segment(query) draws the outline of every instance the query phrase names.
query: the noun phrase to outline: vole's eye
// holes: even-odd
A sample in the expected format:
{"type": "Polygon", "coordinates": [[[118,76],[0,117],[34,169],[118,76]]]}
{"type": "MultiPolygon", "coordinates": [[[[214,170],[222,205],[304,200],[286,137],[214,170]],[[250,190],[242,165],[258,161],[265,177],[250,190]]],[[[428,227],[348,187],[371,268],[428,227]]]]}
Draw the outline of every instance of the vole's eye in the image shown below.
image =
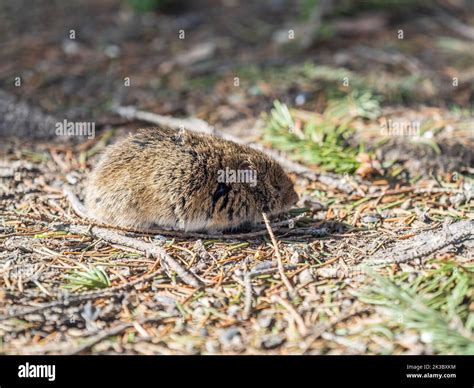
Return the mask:
{"type": "Polygon", "coordinates": [[[213,195],[213,196],[212,200],[214,205],[216,204],[219,199],[229,193],[231,190],[230,186],[224,183],[220,182],[217,186],[217,187],[213,195]]]}
{"type": "Polygon", "coordinates": [[[242,161],[239,165],[238,169],[241,170],[250,170],[251,168],[251,166],[249,162],[247,161],[242,161]]]}

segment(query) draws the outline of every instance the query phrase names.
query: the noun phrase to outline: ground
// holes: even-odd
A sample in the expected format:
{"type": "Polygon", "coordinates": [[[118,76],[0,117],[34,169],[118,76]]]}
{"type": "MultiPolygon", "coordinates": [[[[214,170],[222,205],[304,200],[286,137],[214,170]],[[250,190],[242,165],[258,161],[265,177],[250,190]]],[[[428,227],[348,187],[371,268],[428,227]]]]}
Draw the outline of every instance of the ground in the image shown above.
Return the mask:
{"type": "Polygon", "coordinates": [[[95,136],[67,138],[50,133],[37,138],[24,124],[2,126],[0,181],[0,353],[13,354],[474,354],[473,250],[474,228],[473,131],[474,75],[472,40],[473,9],[450,7],[435,11],[414,1],[401,8],[378,5],[342,9],[331,16],[320,35],[307,45],[298,35],[307,21],[301,7],[274,0],[243,7],[231,1],[190,4],[185,11],[134,13],[127,4],[112,0],[82,1],[67,5],[59,1],[39,1],[25,9],[22,1],[2,7],[0,88],[26,109],[39,109],[38,120],[95,122],[95,136]],[[276,244],[264,223],[239,236],[160,236],[126,234],[136,240],[162,247],[173,261],[123,245],[76,215],[61,190],[67,182],[81,196],[87,175],[106,146],[139,128],[153,124],[117,115],[116,106],[132,106],[143,111],[181,118],[198,117],[222,132],[282,153],[288,171],[301,198],[296,207],[272,223],[276,244]],[[173,267],[173,262],[185,267],[185,274],[173,267]]]}

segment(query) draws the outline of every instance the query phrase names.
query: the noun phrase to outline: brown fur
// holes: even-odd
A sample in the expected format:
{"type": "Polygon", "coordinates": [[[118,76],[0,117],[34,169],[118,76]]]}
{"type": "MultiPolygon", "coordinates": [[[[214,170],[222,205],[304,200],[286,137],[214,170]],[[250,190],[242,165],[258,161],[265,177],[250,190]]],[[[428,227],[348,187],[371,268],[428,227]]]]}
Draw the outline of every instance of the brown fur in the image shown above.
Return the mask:
{"type": "Polygon", "coordinates": [[[277,162],[257,150],[212,136],[185,131],[177,131],[166,128],[153,128],[143,130],[108,148],[93,172],[87,185],[85,203],[89,216],[103,222],[123,227],[142,228],[157,226],[188,231],[216,231],[235,228],[245,223],[252,223],[261,219],[261,213],[278,214],[288,209],[298,198],[291,181],[277,162]],[[219,182],[218,175],[227,168],[231,170],[256,170],[256,185],[240,182],[219,182]]]}

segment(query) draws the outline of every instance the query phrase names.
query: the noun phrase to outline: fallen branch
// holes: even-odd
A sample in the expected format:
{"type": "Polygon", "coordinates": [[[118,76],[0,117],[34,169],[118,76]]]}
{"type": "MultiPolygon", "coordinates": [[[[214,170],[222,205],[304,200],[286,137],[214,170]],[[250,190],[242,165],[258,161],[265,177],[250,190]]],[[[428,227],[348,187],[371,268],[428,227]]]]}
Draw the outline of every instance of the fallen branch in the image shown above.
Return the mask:
{"type": "Polygon", "coordinates": [[[201,132],[209,134],[213,134],[215,129],[203,120],[194,117],[185,119],[180,119],[169,116],[164,116],[150,112],[142,111],[130,106],[125,107],[119,106],[114,109],[115,112],[121,116],[129,120],[137,119],[138,120],[152,123],[157,125],[180,129],[187,129],[191,131],[201,132]]]}
{"type": "Polygon", "coordinates": [[[395,263],[402,263],[423,257],[427,257],[440,250],[450,245],[456,244],[465,240],[474,238],[474,220],[464,220],[445,226],[440,230],[424,232],[412,238],[398,242],[393,247],[380,252],[372,257],[367,261],[366,265],[377,266],[395,263]]]}
{"type": "Polygon", "coordinates": [[[397,263],[406,263],[421,258],[427,258],[437,252],[451,245],[454,245],[474,239],[474,220],[463,220],[449,225],[445,225],[442,229],[423,232],[412,238],[399,241],[392,247],[379,252],[371,257],[367,258],[363,263],[355,266],[346,270],[342,270],[336,267],[328,268],[321,268],[318,272],[318,276],[324,278],[339,278],[355,276],[360,274],[364,274],[366,266],[383,266],[397,263]]]}
{"type": "Polygon", "coordinates": [[[69,225],[69,232],[80,234],[86,234],[90,233],[97,237],[102,239],[107,242],[121,245],[141,251],[150,256],[158,258],[176,272],[177,275],[187,284],[193,287],[198,288],[202,287],[203,283],[193,274],[186,269],[178,262],[168,254],[164,248],[155,244],[146,242],[133,237],[129,237],[108,229],[96,226],[88,227],[80,225],[69,225]]]}
{"type": "Polygon", "coordinates": [[[436,7],[437,20],[452,31],[469,40],[474,40],[474,28],[462,22],[458,19],[444,11],[441,7],[436,7]]]}

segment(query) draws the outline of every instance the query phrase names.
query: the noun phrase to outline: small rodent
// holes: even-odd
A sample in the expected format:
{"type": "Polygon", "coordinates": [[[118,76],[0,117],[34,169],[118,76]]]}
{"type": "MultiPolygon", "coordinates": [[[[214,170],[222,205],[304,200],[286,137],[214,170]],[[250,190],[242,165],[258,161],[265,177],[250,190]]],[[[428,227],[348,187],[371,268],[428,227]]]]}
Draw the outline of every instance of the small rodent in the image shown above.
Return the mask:
{"type": "Polygon", "coordinates": [[[286,211],[297,201],[298,197],[289,178],[278,163],[260,151],[210,135],[181,130],[160,127],[141,130],[125,139],[107,148],[99,163],[92,172],[86,186],[85,203],[87,214],[98,221],[127,228],[141,228],[162,227],[177,230],[210,232],[236,229],[240,226],[261,220],[262,211],[272,215],[286,211]]]}

